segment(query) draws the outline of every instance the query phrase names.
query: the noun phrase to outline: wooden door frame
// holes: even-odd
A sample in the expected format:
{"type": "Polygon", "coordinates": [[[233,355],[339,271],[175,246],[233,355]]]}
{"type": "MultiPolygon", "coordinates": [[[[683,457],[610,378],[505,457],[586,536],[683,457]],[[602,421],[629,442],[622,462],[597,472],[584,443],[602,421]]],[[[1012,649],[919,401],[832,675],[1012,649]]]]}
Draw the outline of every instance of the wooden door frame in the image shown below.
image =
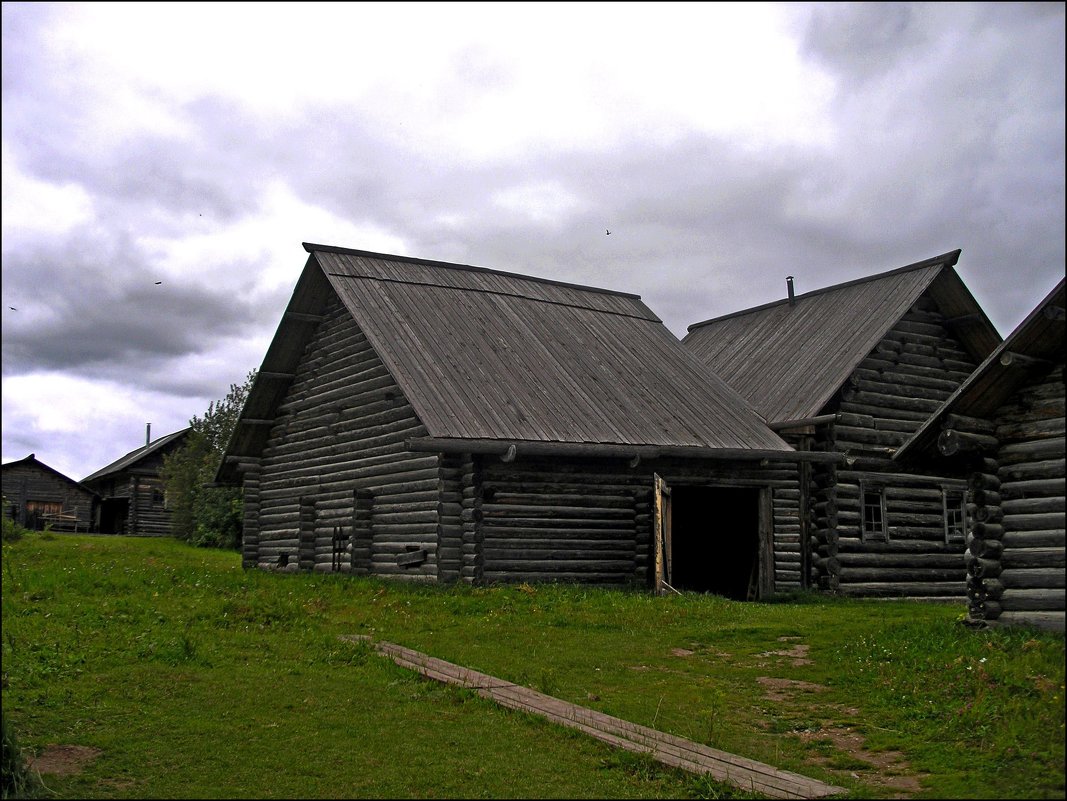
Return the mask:
{"type": "MultiPolygon", "coordinates": [[[[688,481],[684,483],[720,489],[758,489],[757,527],[758,589],[756,600],[767,597],[775,591],[774,533],[772,491],[771,486],[746,483],[710,483],[702,481],[688,481]]],[[[669,591],[678,592],[671,584],[672,576],[672,517],[671,486],[659,474],[653,473],[654,487],[653,500],[654,593],[661,595],[669,591]]]]}

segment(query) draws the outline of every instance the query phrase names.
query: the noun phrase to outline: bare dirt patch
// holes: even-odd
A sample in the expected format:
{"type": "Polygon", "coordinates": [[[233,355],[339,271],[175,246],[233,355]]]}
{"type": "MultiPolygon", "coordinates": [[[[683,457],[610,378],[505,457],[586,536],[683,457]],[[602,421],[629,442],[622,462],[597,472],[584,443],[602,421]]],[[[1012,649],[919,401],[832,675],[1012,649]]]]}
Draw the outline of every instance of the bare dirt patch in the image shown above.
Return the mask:
{"type": "Polygon", "coordinates": [[[63,775],[71,775],[79,773],[91,762],[102,754],[101,750],[92,747],[73,745],[47,745],[42,752],[28,760],[29,766],[42,774],[63,775]]]}
{"type": "Polygon", "coordinates": [[[827,689],[822,685],[803,681],[780,678],[766,677],[757,677],[757,682],[765,688],[765,695],[769,700],[781,702],[794,700],[795,692],[818,692],[827,689]]]}
{"type": "Polygon", "coordinates": [[[789,732],[789,736],[796,736],[806,743],[830,745],[830,752],[812,753],[809,759],[835,772],[846,773],[852,777],[885,789],[892,793],[891,798],[907,798],[922,789],[921,776],[914,773],[902,753],[894,751],[869,751],[864,736],[853,728],[825,720],[826,713],[835,710],[848,717],[855,717],[860,713],[855,708],[826,704],[817,707],[806,704],[804,696],[826,691],[827,687],[815,683],[783,678],[760,676],[756,680],[764,689],[764,694],[767,699],[781,705],[788,705],[794,709],[804,709],[822,722],[801,731],[789,732]],[[842,756],[851,767],[841,769],[842,756]]]}
{"type": "MultiPolygon", "coordinates": [[[[829,740],[835,749],[846,754],[852,759],[870,766],[848,771],[853,778],[859,778],[872,784],[896,791],[892,798],[906,798],[922,789],[921,777],[910,772],[910,767],[902,753],[895,751],[870,751],[865,748],[866,741],[862,735],[848,727],[828,726],[815,731],[798,732],[794,735],[806,742],[829,740]]],[[[826,763],[832,762],[832,757],[815,760],[826,763]]]]}
{"type": "MultiPolygon", "coordinates": [[[[760,654],[760,656],[779,656],[789,658],[793,667],[813,664],[809,657],[810,646],[803,644],[796,644],[792,648],[785,650],[768,651],[760,654]]],[[[790,638],[779,638],[781,640],[790,638]]]]}

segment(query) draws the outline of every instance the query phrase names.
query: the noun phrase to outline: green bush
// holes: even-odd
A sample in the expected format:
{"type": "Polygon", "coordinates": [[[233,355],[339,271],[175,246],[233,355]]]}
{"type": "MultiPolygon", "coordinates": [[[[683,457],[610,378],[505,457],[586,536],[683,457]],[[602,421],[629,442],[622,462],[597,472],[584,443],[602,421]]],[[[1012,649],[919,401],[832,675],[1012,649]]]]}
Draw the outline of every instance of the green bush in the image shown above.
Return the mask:
{"type": "MultiPolygon", "coordinates": [[[[40,788],[39,778],[26,762],[17,742],[17,738],[6,717],[0,711],[0,727],[2,727],[2,795],[3,799],[14,798],[31,798],[36,796],[40,788]]],[[[5,539],[7,529],[5,519],[5,539]]]]}

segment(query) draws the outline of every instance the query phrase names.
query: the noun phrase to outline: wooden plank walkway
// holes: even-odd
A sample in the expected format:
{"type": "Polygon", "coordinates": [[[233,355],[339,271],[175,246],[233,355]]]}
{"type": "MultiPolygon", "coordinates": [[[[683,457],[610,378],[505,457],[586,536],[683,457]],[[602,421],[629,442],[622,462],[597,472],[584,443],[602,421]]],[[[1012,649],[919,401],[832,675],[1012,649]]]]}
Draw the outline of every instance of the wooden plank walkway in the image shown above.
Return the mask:
{"type": "Polygon", "coordinates": [[[833,786],[761,763],[564,701],[492,676],[485,674],[388,642],[376,642],[367,637],[355,635],[343,639],[370,642],[379,653],[389,657],[397,664],[432,679],[474,690],[480,695],[504,706],[541,716],[556,723],[578,730],[614,746],[638,753],[644,753],[665,764],[699,774],[710,774],[714,779],[772,798],[821,798],[847,792],[844,788],[833,786]]]}

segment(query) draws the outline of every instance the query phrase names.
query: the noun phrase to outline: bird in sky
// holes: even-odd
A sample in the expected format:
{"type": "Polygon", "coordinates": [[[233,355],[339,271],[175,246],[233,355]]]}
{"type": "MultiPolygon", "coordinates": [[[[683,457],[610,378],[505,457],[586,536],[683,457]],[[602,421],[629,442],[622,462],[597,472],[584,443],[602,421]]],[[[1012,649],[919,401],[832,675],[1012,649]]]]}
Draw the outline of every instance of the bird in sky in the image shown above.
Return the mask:
{"type": "Polygon", "coordinates": [[[12,310],[17,310],[17,308],[12,306],[9,306],[9,309],[12,310]]]}
{"type": "Polygon", "coordinates": [[[611,234],[610,230],[607,230],[606,228],[606,235],[610,235],[611,234]]]}
{"type": "Polygon", "coordinates": [[[155,284],[156,285],[160,285],[164,282],[160,281],[156,281],[155,284]]]}

